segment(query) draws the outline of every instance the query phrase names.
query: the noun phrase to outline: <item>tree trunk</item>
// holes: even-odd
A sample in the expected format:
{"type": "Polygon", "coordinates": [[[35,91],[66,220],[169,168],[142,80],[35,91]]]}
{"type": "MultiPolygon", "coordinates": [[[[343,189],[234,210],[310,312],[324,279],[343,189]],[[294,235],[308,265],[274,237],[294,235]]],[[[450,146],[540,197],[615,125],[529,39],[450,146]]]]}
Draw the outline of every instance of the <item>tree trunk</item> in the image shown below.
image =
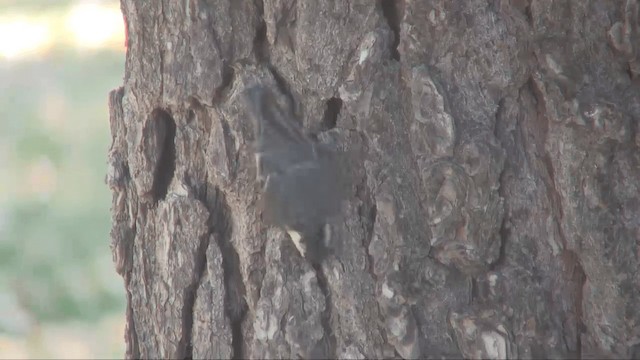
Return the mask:
{"type": "Polygon", "coordinates": [[[639,2],[522,0],[451,1],[141,0],[121,0],[129,37],[124,85],[110,94],[112,143],[107,181],[113,192],[111,237],[117,270],[124,277],[128,304],[126,337],[128,358],[396,358],[513,358],[640,357],[639,257],[640,253],[640,79],[639,2]],[[333,231],[334,252],[317,269],[300,256],[284,231],[264,225],[256,203],[259,197],[252,147],[253,133],[241,93],[254,82],[277,89],[291,100],[306,130],[339,149],[353,181],[333,231]]]}

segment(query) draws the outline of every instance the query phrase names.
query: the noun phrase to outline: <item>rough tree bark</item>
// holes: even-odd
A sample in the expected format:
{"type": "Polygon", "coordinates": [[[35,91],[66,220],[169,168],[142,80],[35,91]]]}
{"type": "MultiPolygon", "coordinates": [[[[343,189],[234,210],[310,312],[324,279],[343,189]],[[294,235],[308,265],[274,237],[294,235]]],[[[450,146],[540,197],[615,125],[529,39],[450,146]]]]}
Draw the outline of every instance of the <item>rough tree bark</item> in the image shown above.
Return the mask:
{"type": "Polygon", "coordinates": [[[471,1],[121,0],[129,35],[124,85],[110,94],[112,143],[107,180],[113,191],[112,243],[117,270],[124,277],[128,300],[126,337],[128,358],[287,358],[323,356],[344,358],[423,357],[513,358],[640,357],[639,259],[640,253],[640,194],[639,187],[640,49],[638,0],[606,1],[495,0],[471,1]],[[273,86],[292,100],[306,129],[339,148],[354,179],[333,236],[340,241],[336,251],[317,272],[301,257],[282,231],[264,226],[257,211],[251,125],[238,95],[252,82],[273,86]]]}

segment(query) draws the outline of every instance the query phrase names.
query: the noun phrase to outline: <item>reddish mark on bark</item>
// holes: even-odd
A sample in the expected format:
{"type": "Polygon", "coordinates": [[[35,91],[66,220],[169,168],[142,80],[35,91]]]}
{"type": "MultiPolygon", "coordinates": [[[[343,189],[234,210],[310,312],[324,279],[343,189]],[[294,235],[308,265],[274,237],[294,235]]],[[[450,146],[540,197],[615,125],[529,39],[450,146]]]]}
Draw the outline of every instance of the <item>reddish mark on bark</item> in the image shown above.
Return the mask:
{"type": "Polygon", "coordinates": [[[128,24],[126,20],[126,17],[123,13],[124,31],[124,44],[125,50],[128,49],[128,24]]]}

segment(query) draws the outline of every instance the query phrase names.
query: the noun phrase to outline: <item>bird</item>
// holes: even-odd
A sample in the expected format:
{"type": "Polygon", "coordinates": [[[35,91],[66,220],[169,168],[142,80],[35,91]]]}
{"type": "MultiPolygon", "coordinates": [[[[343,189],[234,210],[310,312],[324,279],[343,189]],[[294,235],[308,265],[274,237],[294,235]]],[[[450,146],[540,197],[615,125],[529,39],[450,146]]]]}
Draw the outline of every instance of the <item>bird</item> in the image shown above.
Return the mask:
{"type": "Polygon", "coordinates": [[[245,90],[244,96],[254,129],[254,150],[256,170],[256,180],[261,187],[261,197],[258,203],[266,224],[278,227],[287,232],[301,256],[316,264],[320,263],[327,255],[331,234],[331,227],[328,220],[339,211],[342,194],[340,187],[340,173],[336,158],[336,152],[328,146],[317,141],[305,133],[301,123],[297,121],[291,106],[286,106],[277,100],[284,98],[277,90],[263,85],[252,85],[245,90]]]}

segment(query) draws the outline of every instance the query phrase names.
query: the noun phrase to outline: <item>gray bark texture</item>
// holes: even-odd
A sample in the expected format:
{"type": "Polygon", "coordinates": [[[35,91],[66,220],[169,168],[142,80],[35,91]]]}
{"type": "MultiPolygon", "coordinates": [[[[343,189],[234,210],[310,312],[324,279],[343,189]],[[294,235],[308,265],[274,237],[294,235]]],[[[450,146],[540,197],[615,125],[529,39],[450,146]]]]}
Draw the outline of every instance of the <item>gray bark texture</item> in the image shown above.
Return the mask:
{"type": "Polygon", "coordinates": [[[117,271],[123,276],[127,292],[127,358],[163,358],[635,358],[640,357],[640,131],[640,38],[638,1],[480,0],[476,1],[266,0],[121,0],[128,31],[128,47],[124,85],[110,94],[111,145],[107,181],[113,192],[111,239],[117,271]],[[264,225],[259,208],[251,122],[240,94],[255,83],[275,89],[289,102],[306,130],[341,153],[343,170],[353,180],[332,231],[332,254],[317,268],[300,256],[284,231],[264,225]]]}

